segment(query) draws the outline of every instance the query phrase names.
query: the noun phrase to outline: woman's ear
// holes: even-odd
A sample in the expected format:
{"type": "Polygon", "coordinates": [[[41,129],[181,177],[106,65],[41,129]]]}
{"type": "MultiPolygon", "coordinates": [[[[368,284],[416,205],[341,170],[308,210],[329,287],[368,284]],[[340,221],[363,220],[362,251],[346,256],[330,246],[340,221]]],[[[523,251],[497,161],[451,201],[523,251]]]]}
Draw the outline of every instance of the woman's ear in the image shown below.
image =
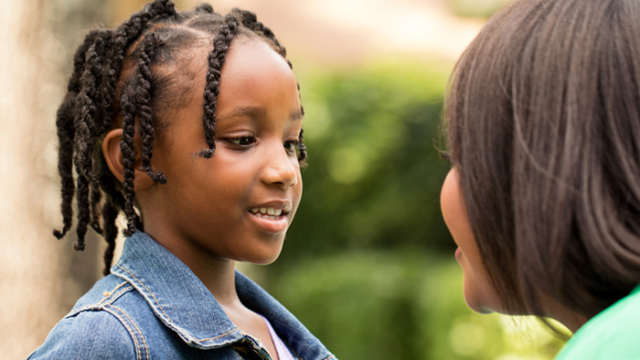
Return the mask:
{"type": "MultiPolygon", "coordinates": [[[[108,132],[102,143],[102,152],[108,166],[115,177],[122,183],[124,182],[124,168],[122,160],[121,142],[123,135],[123,129],[115,129],[108,132]]],[[[136,136],[134,138],[134,143],[136,150],[136,155],[134,178],[134,191],[142,191],[147,190],[152,187],[155,183],[142,167],[140,156],[141,142],[142,140],[136,136]]]]}

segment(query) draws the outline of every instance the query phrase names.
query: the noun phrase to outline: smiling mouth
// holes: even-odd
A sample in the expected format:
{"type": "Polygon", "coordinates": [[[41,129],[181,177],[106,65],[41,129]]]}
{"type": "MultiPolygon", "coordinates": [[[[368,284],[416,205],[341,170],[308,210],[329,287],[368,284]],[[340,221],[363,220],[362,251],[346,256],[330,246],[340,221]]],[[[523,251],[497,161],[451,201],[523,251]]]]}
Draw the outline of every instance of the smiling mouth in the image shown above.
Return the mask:
{"type": "Polygon", "coordinates": [[[276,209],[278,208],[268,207],[255,208],[248,210],[252,215],[252,217],[258,226],[265,232],[275,234],[284,232],[288,227],[288,215],[291,211],[291,207],[285,205],[285,208],[276,209]]]}
{"type": "Polygon", "coordinates": [[[277,220],[282,218],[289,214],[291,210],[291,206],[288,202],[283,208],[263,207],[250,209],[249,211],[257,217],[260,218],[272,220],[277,220]]]}

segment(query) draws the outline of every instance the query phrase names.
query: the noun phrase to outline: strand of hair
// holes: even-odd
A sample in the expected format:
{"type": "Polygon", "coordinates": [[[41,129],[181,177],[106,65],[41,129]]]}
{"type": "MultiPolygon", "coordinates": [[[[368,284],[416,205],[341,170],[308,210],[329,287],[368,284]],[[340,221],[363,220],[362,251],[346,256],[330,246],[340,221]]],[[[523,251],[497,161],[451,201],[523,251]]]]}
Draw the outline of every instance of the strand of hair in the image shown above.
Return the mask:
{"type": "Polygon", "coordinates": [[[225,25],[221,28],[219,33],[214,36],[213,42],[214,48],[208,57],[209,69],[206,76],[207,84],[203,95],[205,100],[203,107],[203,124],[205,131],[205,139],[209,148],[201,151],[198,155],[205,158],[211,158],[215,150],[215,136],[216,126],[215,115],[217,107],[217,97],[219,93],[219,87],[222,65],[223,67],[226,58],[226,54],[237,31],[238,26],[237,19],[230,14],[225,17],[225,25]]]}
{"type": "Polygon", "coordinates": [[[74,120],[75,119],[76,99],[77,92],[80,90],[80,77],[84,70],[86,62],[86,53],[93,44],[101,31],[95,30],[88,33],[84,41],[79,47],[74,55],[74,69],[67,86],[68,92],[63,102],[57,112],[56,118],[57,134],[59,142],[58,165],[58,169],[61,179],[61,212],[63,216],[63,226],[62,230],[54,230],[53,235],[58,239],[63,238],[70,229],[73,223],[73,208],[72,204],[75,193],[75,184],[73,176],[73,161],[75,137],[74,120]]]}
{"type": "Polygon", "coordinates": [[[148,33],[144,38],[140,45],[141,49],[138,61],[138,65],[136,71],[137,88],[138,92],[135,98],[138,118],[140,122],[140,135],[143,141],[142,148],[141,159],[143,167],[149,176],[156,182],[164,185],[167,181],[166,176],[161,172],[154,172],[150,162],[152,157],[152,150],[155,133],[153,125],[154,121],[151,105],[151,92],[152,72],[150,66],[152,57],[155,49],[160,43],[158,36],[154,33],[148,33]]]}

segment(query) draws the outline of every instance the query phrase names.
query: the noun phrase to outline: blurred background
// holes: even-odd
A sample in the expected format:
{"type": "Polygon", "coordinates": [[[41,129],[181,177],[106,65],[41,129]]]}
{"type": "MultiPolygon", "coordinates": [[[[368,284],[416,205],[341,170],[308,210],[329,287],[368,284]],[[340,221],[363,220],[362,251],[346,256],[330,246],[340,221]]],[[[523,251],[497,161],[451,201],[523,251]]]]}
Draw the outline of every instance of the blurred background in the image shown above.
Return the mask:
{"type": "MultiPolygon", "coordinates": [[[[305,141],[309,150],[309,167],[304,173],[304,197],[278,262],[268,266],[238,265],[242,270],[263,286],[293,312],[342,360],[368,359],[483,360],[551,359],[562,344],[534,320],[493,315],[480,316],[467,309],[462,294],[462,273],[453,256],[455,246],[446,229],[439,210],[439,190],[448,168],[438,155],[437,148],[444,145],[439,132],[444,90],[455,61],[502,0],[211,0],[216,11],[225,13],[235,6],[254,11],[288,49],[300,87],[305,110],[305,141]]],[[[72,249],[73,235],[56,242],[50,231],[61,224],[55,128],[55,112],[62,99],[71,69],[71,57],[88,29],[119,24],[146,3],[139,0],[1,0],[3,10],[0,14],[0,217],[0,359],[23,359],[42,342],[52,327],[100,277],[102,241],[91,232],[85,252],[77,253],[72,249]]],[[[194,8],[199,0],[176,0],[179,11],[194,8]]]]}

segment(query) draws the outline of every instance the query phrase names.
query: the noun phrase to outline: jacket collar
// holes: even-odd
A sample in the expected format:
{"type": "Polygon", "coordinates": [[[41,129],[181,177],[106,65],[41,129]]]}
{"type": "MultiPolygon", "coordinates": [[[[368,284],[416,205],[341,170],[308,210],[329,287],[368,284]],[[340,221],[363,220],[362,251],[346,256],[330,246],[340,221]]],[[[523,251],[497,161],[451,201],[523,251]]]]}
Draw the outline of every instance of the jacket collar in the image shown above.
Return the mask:
{"type": "MultiPolygon", "coordinates": [[[[184,341],[192,346],[203,349],[219,348],[241,340],[246,336],[228,317],[210,292],[188,267],[170,252],[143,232],[139,231],[125,241],[122,256],[110,271],[115,275],[131,283],[144,298],[157,317],[169,328],[178,334],[184,341]]],[[[285,308],[265,291],[244,275],[236,271],[235,278],[238,295],[244,305],[267,318],[289,348],[305,359],[324,359],[332,357],[327,349],[285,308]]]]}

